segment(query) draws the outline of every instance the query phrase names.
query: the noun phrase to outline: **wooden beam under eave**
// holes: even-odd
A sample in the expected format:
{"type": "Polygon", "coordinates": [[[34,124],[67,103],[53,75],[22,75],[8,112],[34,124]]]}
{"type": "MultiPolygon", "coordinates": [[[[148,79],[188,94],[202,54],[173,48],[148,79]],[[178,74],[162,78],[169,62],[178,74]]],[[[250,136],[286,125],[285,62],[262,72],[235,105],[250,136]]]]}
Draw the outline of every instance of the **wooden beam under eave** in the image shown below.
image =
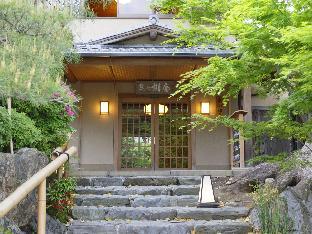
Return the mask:
{"type": "Polygon", "coordinates": [[[149,79],[152,79],[150,80],[155,79],[156,73],[156,66],[149,66],[149,79]]]}

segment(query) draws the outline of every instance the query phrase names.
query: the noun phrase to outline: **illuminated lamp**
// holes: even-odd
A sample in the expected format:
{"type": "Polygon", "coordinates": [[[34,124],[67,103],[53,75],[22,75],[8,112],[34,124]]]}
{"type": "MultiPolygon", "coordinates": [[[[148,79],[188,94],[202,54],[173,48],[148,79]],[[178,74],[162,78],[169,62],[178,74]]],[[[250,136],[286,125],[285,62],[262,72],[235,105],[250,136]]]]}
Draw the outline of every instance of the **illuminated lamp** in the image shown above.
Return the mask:
{"type": "Polygon", "coordinates": [[[159,104],[159,115],[163,115],[168,112],[168,107],[165,105],[159,104]]]}
{"type": "Polygon", "coordinates": [[[210,114],[210,103],[208,102],[201,102],[201,106],[200,113],[203,114],[210,114]]]}
{"type": "Polygon", "coordinates": [[[100,104],[100,115],[108,115],[109,113],[109,102],[107,101],[101,101],[100,104]]]}

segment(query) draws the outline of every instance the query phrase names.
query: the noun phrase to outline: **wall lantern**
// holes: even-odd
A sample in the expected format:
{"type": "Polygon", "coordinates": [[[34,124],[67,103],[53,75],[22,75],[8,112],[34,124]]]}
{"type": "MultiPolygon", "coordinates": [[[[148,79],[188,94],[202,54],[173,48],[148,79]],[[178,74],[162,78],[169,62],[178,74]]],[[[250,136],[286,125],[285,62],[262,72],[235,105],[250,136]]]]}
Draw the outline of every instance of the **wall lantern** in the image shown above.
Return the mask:
{"type": "Polygon", "coordinates": [[[165,105],[159,104],[159,115],[163,115],[168,112],[168,107],[165,105]]]}
{"type": "Polygon", "coordinates": [[[144,105],[144,113],[147,115],[151,115],[152,109],[152,105],[150,104],[146,104],[148,105],[144,105]]]}
{"type": "Polygon", "coordinates": [[[109,113],[109,102],[107,101],[101,101],[100,104],[100,115],[108,115],[109,113]]]}
{"type": "Polygon", "coordinates": [[[210,103],[208,102],[201,102],[201,105],[200,110],[201,114],[210,114],[210,103]]]}

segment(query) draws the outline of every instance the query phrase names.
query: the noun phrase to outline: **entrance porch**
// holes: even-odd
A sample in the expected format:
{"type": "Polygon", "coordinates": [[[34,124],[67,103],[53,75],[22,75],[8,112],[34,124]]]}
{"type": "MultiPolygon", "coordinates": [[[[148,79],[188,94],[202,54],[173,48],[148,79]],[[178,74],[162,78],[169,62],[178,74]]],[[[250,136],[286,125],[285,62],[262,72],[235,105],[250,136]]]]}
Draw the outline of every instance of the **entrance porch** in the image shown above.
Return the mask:
{"type": "Polygon", "coordinates": [[[179,173],[189,173],[195,170],[199,173],[203,173],[209,170],[218,170],[217,174],[224,170],[222,174],[233,173],[230,169],[233,165],[233,151],[229,141],[233,135],[231,131],[224,127],[219,127],[213,131],[193,129],[189,127],[190,115],[201,112],[202,103],[206,104],[206,114],[213,118],[220,114],[230,114],[238,110],[238,100],[233,100],[229,106],[223,108],[219,97],[197,95],[192,99],[186,96],[182,101],[169,97],[174,91],[176,83],[181,79],[181,75],[207,65],[210,57],[216,56],[227,57],[233,55],[233,51],[216,49],[210,46],[206,48],[196,48],[178,47],[162,43],[175,36],[173,29],[160,23],[153,15],[147,24],[118,33],[107,35],[99,39],[91,37],[83,42],[75,44],[76,49],[83,59],[80,64],[68,64],[67,79],[75,88],[82,98],[80,114],[74,126],[77,130],[72,139],[71,144],[77,146],[79,153],[79,158],[70,164],[75,165],[75,173],[86,175],[130,175],[133,171],[137,175],[173,175],[179,173]],[[100,113],[101,101],[107,110],[104,115],[100,113]]]}
{"type": "Polygon", "coordinates": [[[152,93],[155,91],[139,91],[138,86],[143,84],[150,85],[167,85],[173,87],[182,74],[207,63],[203,58],[144,58],[140,57],[130,58],[103,58],[85,57],[82,63],[68,66],[68,77],[82,98],[80,115],[74,126],[78,130],[72,138],[72,144],[78,147],[79,157],[76,161],[76,173],[84,175],[131,175],[132,171],[137,175],[197,175],[207,173],[217,175],[231,175],[236,172],[231,171],[231,146],[228,141],[231,137],[229,129],[221,126],[212,132],[206,130],[188,129],[189,118],[192,114],[201,112],[201,102],[209,103],[209,116],[214,117],[221,113],[232,113],[236,109],[222,108],[217,97],[206,97],[198,95],[192,99],[187,97],[181,100],[168,97],[173,90],[168,93],[152,93]],[[109,112],[104,115],[100,114],[100,101],[108,102],[109,112]],[[197,170],[192,173],[185,172],[185,170],[197,170]]]}

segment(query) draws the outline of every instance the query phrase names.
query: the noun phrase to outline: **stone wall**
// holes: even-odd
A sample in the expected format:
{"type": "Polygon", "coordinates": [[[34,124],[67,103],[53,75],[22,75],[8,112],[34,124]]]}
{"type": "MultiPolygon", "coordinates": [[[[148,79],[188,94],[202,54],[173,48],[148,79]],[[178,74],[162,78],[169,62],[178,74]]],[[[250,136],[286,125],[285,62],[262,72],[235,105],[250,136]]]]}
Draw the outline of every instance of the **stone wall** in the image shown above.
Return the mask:
{"type": "MultiPolygon", "coordinates": [[[[48,157],[35,149],[27,148],[23,148],[18,151],[13,155],[5,153],[0,153],[0,202],[4,199],[18,187],[41,169],[46,166],[49,162],[48,157]]],[[[14,222],[18,227],[24,226],[30,224],[31,220],[36,213],[37,198],[36,191],[31,192],[16,208],[9,212],[9,213],[6,217],[14,222]]]]}

